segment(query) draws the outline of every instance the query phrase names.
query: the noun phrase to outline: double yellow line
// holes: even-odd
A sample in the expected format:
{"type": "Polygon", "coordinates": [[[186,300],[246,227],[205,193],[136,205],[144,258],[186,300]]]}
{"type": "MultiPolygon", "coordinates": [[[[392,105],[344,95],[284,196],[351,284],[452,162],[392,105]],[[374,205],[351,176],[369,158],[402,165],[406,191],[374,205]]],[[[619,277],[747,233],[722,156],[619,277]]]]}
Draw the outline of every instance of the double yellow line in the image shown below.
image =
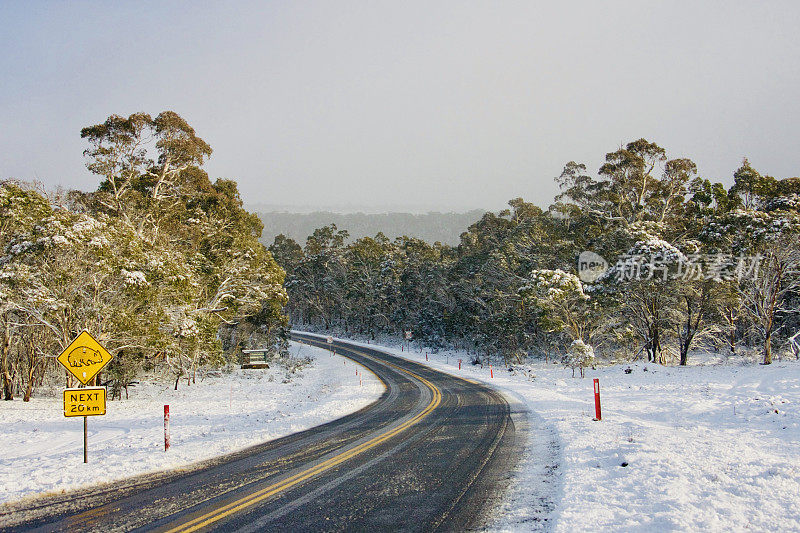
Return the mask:
{"type": "MultiPolygon", "coordinates": [[[[387,362],[382,362],[419,380],[427,386],[433,393],[431,401],[422,412],[400,425],[357,446],[292,476],[241,498],[169,530],[168,533],[185,533],[194,532],[267,499],[281,492],[291,488],[364,452],[379,445],[416,424],[429,415],[441,402],[441,391],[432,383],[419,375],[387,362]]],[[[365,354],[352,350],[362,356],[369,357],[365,354]]]]}

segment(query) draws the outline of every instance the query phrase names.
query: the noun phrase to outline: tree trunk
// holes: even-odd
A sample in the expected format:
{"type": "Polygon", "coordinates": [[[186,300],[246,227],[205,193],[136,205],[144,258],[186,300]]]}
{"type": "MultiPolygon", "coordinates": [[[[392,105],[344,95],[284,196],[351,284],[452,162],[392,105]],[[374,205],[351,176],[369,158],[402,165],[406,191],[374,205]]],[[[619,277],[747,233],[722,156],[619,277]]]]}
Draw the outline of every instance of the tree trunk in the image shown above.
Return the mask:
{"type": "Polygon", "coordinates": [[[31,376],[27,384],[23,398],[24,403],[25,402],[29,402],[32,396],[33,388],[33,376],[31,376]]]}
{"type": "Polygon", "coordinates": [[[680,345],[680,366],[686,366],[688,361],[688,353],[693,336],[688,336],[680,345]]]}
{"type": "Polygon", "coordinates": [[[764,345],[764,357],[763,364],[768,365],[772,363],[771,341],[771,337],[772,333],[768,332],[765,336],[764,345]]]}
{"type": "Polygon", "coordinates": [[[3,387],[3,399],[7,401],[13,400],[13,376],[9,367],[9,356],[10,352],[11,338],[8,324],[6,324],[4,340],[2,350],[2,365],[3,387]]]}
{"type": "Polygon", "coordinates": [[[35,378],[38,362],[36,359],[35,347],[31,339],[31,344],[29,347],[29,366],[27,370],[27,383],[24,394],[23,399],[24,402],[29,402],[32,396],[32,393],[34,389],[35,378]]]}
{"type": "Polygon", "coordinates": [[[3,400],[8,401],[13,400],[13,377],[5,368],[3,371],[3,400]]]}

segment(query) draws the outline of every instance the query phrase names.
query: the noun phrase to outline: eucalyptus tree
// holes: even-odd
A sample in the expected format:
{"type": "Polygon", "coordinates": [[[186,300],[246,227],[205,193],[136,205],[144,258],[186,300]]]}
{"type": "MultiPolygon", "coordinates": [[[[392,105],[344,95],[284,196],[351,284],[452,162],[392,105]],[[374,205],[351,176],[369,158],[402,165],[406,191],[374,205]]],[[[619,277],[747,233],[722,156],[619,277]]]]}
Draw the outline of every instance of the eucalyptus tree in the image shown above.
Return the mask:
{"type": "Polygon", "coordinates": [[[396,311],[398,295],[399,274],[395,270],[398,253],[397,246],[380,232],[374,238],[366,237],[357,240],[346,247],[345,258],[347,269],[346,298],[352,301],[348,323],[373,337],[377,331],[390,332],[394,326],[393,321],[396,311]]]}
{"type": "Polygon", "coordinates": [[[763,341],[763,364],[771,364],[773,359],[772,342],[774,334],[781,328],[781,319],[798,312],[789,302],[789,296],[800,291],[800,246],[798,232],[787,235],[782,235],[770,241],[760,248],[763,258],[758,274],[754,277],[745,279],[740,288],[744,311],[751,320],[754,327],[763,341]]]}
{"type": "Polygon", "coordinates": [[[448,271],[453,259],[452,249],[439,243],[430,245],[419,239],[403,237],[395,241],[400,259],[400,272],[397,298],[402,302],[403,307],[397,306],[395,314],[399,326],[415,329],[420,337],[434,345],[441,346],[448,333],[449,324],[447,317],[451,316],[455,305],[448,284],[448,271]]]}
{"type": "Polygon", "coordinates": [[[591,341],[593,325],[597,322],[597,310],[594,305],[590,304],[590,297],[584,290],[582,282],[576,275],[560,270],[541,269],[532,271],[525,285],[519,289],[520,294],[533,305],[537,306],[541,310],[540,319],[548,328],[552,332],[566,332],[571,340],[591,341]]]}
{"type": "Polygon", "coordinates": [[[403,237],[390,243],[381,235],[347,244],[347,233],[331,225],[315,230],[303,247],[281,236],[270,248],[289,272],[286,283],[293,317],[323,326],[397,334],[409,328],[425,342],[468,344],[487,356],[500,353],[507,361],[539,349],[566,351],[574,356],[634,349],[646,353],[649,360],[665,364],[673,352],[686,365],[691,349],[727,344],[732,351],[747,330],[790,336],[788,330],[800,325],[791,305],[800,299],[793,263],[778,260],[767,234],[786,239],[779,251],[792,251],[793,223],[800,197],[800,179],[777,180],[757,173],[747,162],[736,173],[732,189],[698,175],[695,163],[686,157],[671,158],[661,146],[640,138],[610,152],[594,177],[581,163],[569,162],[556,180],[562,190],[547,211],[516,197],[505,211],[485,214],[462,232],[458,246],[452,248],[403,237]],[[577,257],[584,251],[592,251],[608,259],[612,265],[601,282],[585,286],[584,298],[549,298],[545,273],[561,272],[572,277],[577,257]],[[771,266],[751,279],[719,275],[719,270],[743,253],[769,255],[771,266]],[[756,310],[758,294],[772,295],[777,302],[770,325],[764,330],[766,313],[756,310]],[[769,270],[779,273],[781,292],[765,290],[769,270]],[[687,275],[698,264],[700,272],[687,275]]]}
{"type": "Polygon", "coordinates": [[[148,304],[153,297],[151,284],[138,266],[144,263],[146,254],[143,244],[128,226],[113,219],[102,220],[86,215],[60,210],[42,219],[29,232],[17,234],[0,266],[0,277],[6,297],[6,308],[12,313],[20,330],[18,347],[28,350],[27,359],[32,362],[60,353],[82,329],[95,332],[112,353],[137,352],[151,348],[157,337],[158,309],[148,304]],[[39,337],[39,342],[26,345],[24,338],[39,337]]]}
{"type": "MultiPolygon", "coordinates": [[[[11,248],[10,244],[20,234],[28,233],[41,220],[52,215],[52,208],[46,198],[35,190],[32,185],[8,180],[0,181],[0,253],[4,256],[0,261],[0,268],[10,261],[9,257],[10,253],[28,245],[21,241],[11,248]]],[[[14,398],[14,382],[17,375],[17,369],[12,357],[12,346],[21,333],[20,318],[11,299],[9,284],[13,282],[7,275],[0,280],[0,354],[0,372],[2,376],[3,398],[8,401],[14,398]]]]}
{"type": "Polygon", "coordinates": [[[152,117],[145,113],[134,113],[126,118],[118,115],[110,115],[103,123],[86,127],[81,130],[81,137],[87,140],[91,146],[83,152],[87,159],[87,168],[102,179],[96,197],[100,204],[108,211],[124,218],[130,223],[128,212],[130,204],[129,197],[134,192],[134,187],[152,162],[148,155],[148,146],[152,139],[152,117]]]}
{"type": "Polygon", "coordinates": [[[730,296],[724,299],[731,315],[737,310],[762,341],[763,364],[772,363],[772,342],[774,334],[799,314],[789,303],[800,288],[800,253],[798,249],[800,238],[800,198],[796,179],[779,180],[759,174],[746,159],[734,175],[734,185],[728,192],[734,208],[715,217],[700,230],[700,236],[721,248],[727,248],[740,257],[734,298],[730,296]],[[746,270],[741,272],[745,257],[749,259],[746,270]]]}
{"type": "Polygon", "coordinates": [[[679,364],[684,367],[688,362],[689,351],[693,348],[704,345],[710,347],[715,346],[724,334],[724,329],[720,323],[721,319],[718,315],[719,309],[717,305],[726,293],[729,280],[699,279],[680,280],[675,284],[676,290],[676,306],[670,309],[672,317],[671,324],[675,331],[675,337],[678,343],[679,353],[679,364]]]}
{"type": "Polygon", "coordinates": [[[655,236],[645,233],[639,233],[638,239],[616,263],[604,275],[601,279],[603,290],[617,300],[622,319],[632,328],[632,332],[639,342],[638,351],[646,353],[649,361],[663,364],[667,361],[671,348],[666,339],[673,329],[672,317],[670,311],[676,307],[675,272],[688,262],[686,256],[674,245],[655,236]]]}
{"type": "Polygon", "coordinates": [[[192,170],[201,167],[212,151],[209,145],[199,137],[187,122],[175,112],[165,110],[153,119],[148,113],[135,113],[127,117],[112,115],[102,123],[86,127],[81,130],[81,137],[87,140],[91,146],[83,152],[87,159],[87,168],[102,179],[99,189],[91,198],[109,214],[120,216],[143,236],[146,229],[158,231],[158,211],[164,209],[163,201],[169,199],[180,202],[182,181],[192,177],[192,170]]]}
{"type": "Polygon", "coordinates": [[[659,146],[644,139],[640,139],[629,143],[625,147],[606,155],[606,163],[601,166],[599,174],[608,180],[604,192],[613,207],[613,215],[629,223],[645,221],[649,211],[654,208],[660,193],[659,170],[667,159],[665,150],[659,146]]]}
{"type": "Polygon", "coordinates": [[[345,260],[343,253],[348,233],[344,230],[339,230],[332,224],[315,230],[308,238],[303,251],[305,256],[296,266],[287,284],[291,296],[302,302],[302,312],[305,318],[312,322],[321,320],[325,328],[333,327],[334,320],[345,312],[347,303],[344,298],[346,273],[345,260]]]}
{"type": "Polygon", "coordinates": [[[288,275],[292,273],[303,260],[303,249],[296,241],[282,234],[278,234],[274,239],[274,243],[267,248],[271,253],[276,261],[283,267],[288,275]]]}
{"type": "Polygon", "coordinates": [[[45,196],[19,184],[4,181],[0,190],[0,242],[4,251],[0,264],[0,309],[4,396],[13,396],[14,382],[20,383],[29,399],[33,382],[52,359],[83,329],[91,330],[115,357],[104,373],[114,384],[113,395],[145,368],[163,364],[176,380],[203,365],[221,365],[231,360],[237,348],[251,344],[284,346],[286,319],[282,311],[287,302],[283,271],[258,241],[263,228],[257,217],[245,211],[234,181],[221,179],[212,182],[201,166],[212,151],[175,112],[165,111],[154,119],[142,112],[125,118],[113,114],[105,122],[82,129],[81,136],[90,143],[85,153],[89,170],[102,178],[97,191],[90,193],[72,192],[58,196],[58,205],[51,204],[45,196]]]}

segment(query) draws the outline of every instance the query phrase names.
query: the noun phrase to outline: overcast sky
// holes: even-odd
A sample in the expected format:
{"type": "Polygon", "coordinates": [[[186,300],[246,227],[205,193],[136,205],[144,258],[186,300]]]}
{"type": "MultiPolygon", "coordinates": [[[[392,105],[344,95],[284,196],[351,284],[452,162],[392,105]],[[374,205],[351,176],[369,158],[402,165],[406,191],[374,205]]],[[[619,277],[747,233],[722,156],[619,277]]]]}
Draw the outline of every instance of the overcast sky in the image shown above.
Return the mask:
{"type": "Polygon", "coordinates": [[[704,176],[728,182],[745,155],[759,171],[780,178],[800,175],[800,2],[405,2],[388,2],[155,3],[0,2],[0,178],[37,179],[48,185],[93,190],[99,181],[85,170],[80,127],[101,122],[109,115],[175,110],[215,149],[206,167],[211,176],[236,179],[246,203],[458,210],[474,207],[497,210],[518,195],[546,207],[556,192],[553,180],[569,160],[584,162],[595,173],[606,153],[642,136],[666,148],[669,156],[693,158],[704,176]]]}

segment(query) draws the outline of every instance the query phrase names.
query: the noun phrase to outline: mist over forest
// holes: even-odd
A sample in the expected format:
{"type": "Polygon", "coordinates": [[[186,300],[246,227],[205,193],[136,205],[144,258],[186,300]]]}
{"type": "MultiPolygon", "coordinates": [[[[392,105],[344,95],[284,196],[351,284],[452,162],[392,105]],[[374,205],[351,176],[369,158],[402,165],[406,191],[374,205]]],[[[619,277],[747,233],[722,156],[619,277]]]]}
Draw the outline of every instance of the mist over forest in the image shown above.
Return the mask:
{"type": "Polygon", "coordinates": [[[260,241],[267,245],[271,245],[277,235],[282,234],[301,243],[319,227],[335,224],[338,228],[347,230],[351,239],[359,239],[365,237],[373,237],[380,232],[390,239],[405,236],[417,238],[430,243],[440,242],[444,244],[455,245],[459,243],[459,237],[467,228],[485,213],[481,210],[472,210],[467,212],[455,213],[430,212],[423,214],[404,213],[400,212],[373,214],[360,213],[337,213],[326,211],[319,211],[308,213],[274,212],[257,212],[264,226],[260,241]]]}

